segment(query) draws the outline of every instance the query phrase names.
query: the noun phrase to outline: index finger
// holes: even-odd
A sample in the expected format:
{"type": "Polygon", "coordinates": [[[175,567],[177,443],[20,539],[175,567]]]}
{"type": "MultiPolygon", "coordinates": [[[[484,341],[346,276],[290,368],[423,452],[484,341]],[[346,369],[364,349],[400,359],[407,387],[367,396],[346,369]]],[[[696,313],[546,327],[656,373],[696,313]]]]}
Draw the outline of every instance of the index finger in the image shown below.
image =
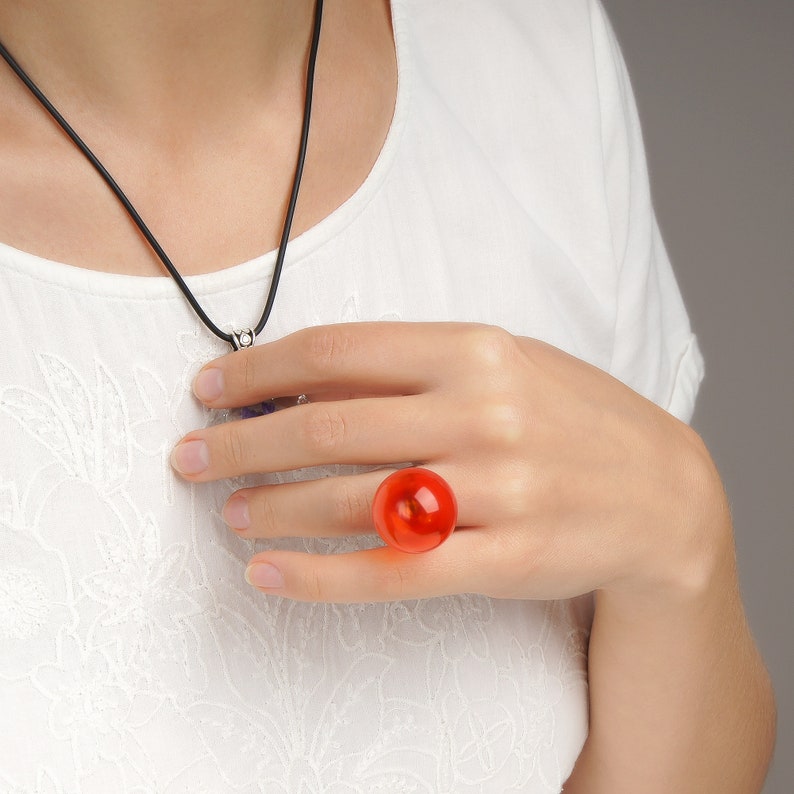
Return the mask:
{"type": "Polygon", "coordinates": [[[195,395],[210,407],[237,407],[283,395],[336,392],[379,394],[413,394],[428,390],[437,382],[442,363],[449,358],[450,347],[463,326],[452,323],[432,323],[372,322],[368,323],[348,323],[307,328],[272,342],[237,351],[215,360],[203,368],[194,382],[195,395]]]}

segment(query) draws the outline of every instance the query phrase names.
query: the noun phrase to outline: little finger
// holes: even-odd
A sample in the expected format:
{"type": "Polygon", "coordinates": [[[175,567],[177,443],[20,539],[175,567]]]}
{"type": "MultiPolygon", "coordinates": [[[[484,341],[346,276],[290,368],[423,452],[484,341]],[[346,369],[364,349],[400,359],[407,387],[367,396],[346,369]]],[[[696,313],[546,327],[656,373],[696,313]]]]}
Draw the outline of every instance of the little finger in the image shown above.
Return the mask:
{"type": "Polygon", "coordinates": [[[245,575],[248,582],[265,593],[302,601],[332,603],[365,603],[427,598],[462,593],[476,593],[485,591],[496,570],[490,557],[493,544],[484,542],[488,533],[477,529],[467,529],[456,533],[442,546],[424,554],[408,554],[386,547],[343,554],[320,555],[283,551],[268,551],[251,558],[245,575]]]}

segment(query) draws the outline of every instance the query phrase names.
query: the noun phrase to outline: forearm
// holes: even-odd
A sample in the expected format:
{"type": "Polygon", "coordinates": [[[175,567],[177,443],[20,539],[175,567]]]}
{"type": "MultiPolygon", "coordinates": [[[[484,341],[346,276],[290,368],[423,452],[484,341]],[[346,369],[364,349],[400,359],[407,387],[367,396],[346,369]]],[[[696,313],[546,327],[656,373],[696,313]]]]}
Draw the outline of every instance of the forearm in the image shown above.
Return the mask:
{"type": "Polygon", "coordinates": [[[595,618],[590,643],[589,668],[591,717],[589,737],[565,790],[566,794],[621,794],[625,792],[693,794],[750,794],[760,792],[774,743],[775,708],[768,676],[748,629],[738,591],[732,551],[727,548],[704,580],[691,588],[644,595],[607,591],[597,593],[595,618]]]}

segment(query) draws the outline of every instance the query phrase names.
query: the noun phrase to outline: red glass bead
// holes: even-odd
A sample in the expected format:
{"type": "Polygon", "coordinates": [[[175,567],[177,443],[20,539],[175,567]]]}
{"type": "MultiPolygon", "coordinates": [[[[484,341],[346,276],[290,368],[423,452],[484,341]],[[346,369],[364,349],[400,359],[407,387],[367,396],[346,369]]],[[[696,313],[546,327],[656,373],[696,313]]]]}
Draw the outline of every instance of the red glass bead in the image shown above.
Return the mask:
{"type": "Polygon", "coordinates": [[[446,540],[454,530],[457,520],[457,502],[451,488],[443,478],[430,470],[415,467],[399,470],[388,476],[380,485],[375,494],[372,510],[374,525],[385,543],[403,552],[418,553],[434,549],[446,540]]]}

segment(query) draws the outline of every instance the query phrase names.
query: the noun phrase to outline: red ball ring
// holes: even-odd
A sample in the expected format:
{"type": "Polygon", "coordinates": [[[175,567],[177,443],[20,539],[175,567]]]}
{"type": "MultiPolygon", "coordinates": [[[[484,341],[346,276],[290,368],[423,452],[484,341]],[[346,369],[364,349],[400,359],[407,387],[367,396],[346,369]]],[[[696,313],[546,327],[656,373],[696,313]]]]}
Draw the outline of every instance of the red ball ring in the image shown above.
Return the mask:
{"type": "Polygon", "coordinates": [[[457,522],[457,501],[449,484],[436,473],[424,468],[413,467],[396,471],[387,477],[377,489],[372,506],[372,515],[375,528],[385,543],[398,550],[410,553],[426,552],[439,546],[452,534],[457,522]]]}

